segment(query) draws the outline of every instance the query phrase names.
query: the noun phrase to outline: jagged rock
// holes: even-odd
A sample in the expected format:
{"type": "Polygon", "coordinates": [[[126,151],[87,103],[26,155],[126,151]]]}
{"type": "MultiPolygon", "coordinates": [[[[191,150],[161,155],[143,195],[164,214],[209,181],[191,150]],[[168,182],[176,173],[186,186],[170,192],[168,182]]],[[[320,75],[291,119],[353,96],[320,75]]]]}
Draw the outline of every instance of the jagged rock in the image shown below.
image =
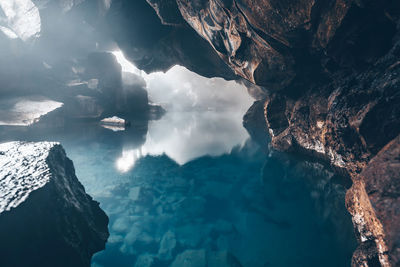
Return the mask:
{"type": "MultiPolygon", "coordinates": [[[[360,242],[375,241],[360,246],[354,255],[353,266],[362,266],[366,261],[368,266],[372,266],[376,260],[383,266],[388,266],[386,243],[392,244],[389,253],[389,258],[397,258],[399,237],[392,233],[398,233],[400,229],[393,218],[387,220],[386,216],[392,216],[393,210],[386,205],[380,206],[374,203],[373,196],[378,196],[378,202],[382,204],[381,196],[373,194],[370,197],[366,190],[381,192],[380,195],[388,194],[393,195],[399,194],[400,190],[396,185],[389,190],[385,184],[387,180],[386,174],[381,173],[373,179],[382,181],[374,183],[375,190],[370,189],[364,180],[359,178],[359,173],[370,169],[371,160],[383,147],[400,133],[400,95],[397,89],[399,85],[399,67],[397,63],[399,47],[398,42],[389,52],[372,66],[363,71],[352,74],[337,74],[337,80],[310,89],[301,96],[296,98],[281,94],[273,94],[267,98],[265,105],[265,117],[270,130],[272,146],[279,150],[304,153],[330,162],[339,172],[352,178],[354,184],[348,195],[346,202],[351,214],[359,236],[366,236],[363,232],[368,231],[367,237],[359,238],[360,242]],[[389,226],[388,230],[382,227],[384,217],[389,226]],[[368,224],[367,230],[360,224],[368,224]],[[381,216],[374,215],[379,210],[381,216]],[[370,245],[375,244],[374,250],[370,245]]],[[[388,156],[378,161],[381,169],[397,157],[391,153],[391,158],[388,156]]],[[[395,147],[400,145],[396,142],[391,146],[395,147]]]]}
{"type": "Polygon", "coordinates": [[[104,249],[109,234],[107,228],[108,218],[103,211],[99,208],[99,204],[86,194],[83,187],[76,178],[72,161],[67,158],[64,150],[59,144],[47,142],[30,143],[22,142],[0,143],[0,237],[3,241],[0,247],[0,256],[2,260],[1,266],[90,266],[91,257],[96,252],[104,249]]]}
{"type": "Polygon", "coordinates": [[[228,79],[235,79],[236,77],[230,68],[219,58],[214,50],[180,17],[174,17],[180,14],[178,11],[173,11],[172,7],[177,5],[172,2],[151,0],[147,1],[155,8],[157,12],[144,0],[137,1],[123,0],[114,0],[104,19],[106,27],[128,59],[135,64],[138,68],[147,72],[166,71],[175,65],[180,65],[184,66],[188,69],[206,77],[212,77],[219,76],[228,79]],[[172,26],[169,24],[175,24],[180,22],[182,21],[183,25],[172,26]],[[161,21],[157,15],[163,16],[161,21]]]}
{"type": "MultiPolygon", "coordinates": [[[[216,52],[236,74],[252,82],[278,92],[264,95],[267,99],[264,110],[265,120],[270,132],[272,147],[280,150],[306,154],[328,161],[341,173],[352,178],[354,184],[351,191],[362,192],[367,185],[358,178],[370,161],[383,147],[400,133],[400,96],[397,89],[399,85],[399,30],[400,6],[398,1],[343,1],[339,0],[323,1],[304,0],[290,1],[260,0],[256,1],[238,0],[227,1],[209,0],[176,0],[181,15],[187,22],[216,52]]],[[[392,213],[391,209],[379,207],[367,193],[355,193],[354,205],[358,205],[367,212],[359,218],[353,216],[353,220],[369,220],[369,215],[380,209],[382,219],[392,213]]],[[[385,235],[387,243],[398,244],[398,237],[385,231],[400,232],[398,225],[391,222],[392,230],[386,230],[375,223],[369,240],[382,240],[385,235]]],[[[260,110],[258,102],[249,111],[244,122],[250,133],[263,132],[255,129],[261,119],[254,114],[260,110]]],[[[367,251],[376,251],[380,255],[384,255],[383,241],[375,243],[375,248],[362,244],[354,255],[370,255],[367,251]]],[[[387,260],[383,256],[374,260],[367,265],[380,264],[385,267],[387,260]]],[[[389,258],[396,258],[396,249],[390,248],[389,258]]],[[[354,260],[353,265],[360,265],[362,261],[354,260]]],[[[395,186],[395,195],[400,191],[395,186]]],[[[349,197],[346,206],[351,206],[349,197]]],[[[384,220],[371,216],[378,221],[384,220]]],[[[168,5],[170,12],[173,5],[168,5]]],[[[159,17],[164,13],[158,11],[159,17]]]]}
{"type": "Polygon", "coordinates": [[[400,234],[400,136],[398,136],[381,150],[369,163],[359,176],[347,194],[347,205],[349,210],[353,217],[353,221],[359,235],[360,247],[353,256],[353,265],[358,266],[366,265],[371,267],[376,262],[384,262],[383,266],[398,266],[400,263],[400,246],[399,246],[400,234]]]}
{"type": "Polygon", "coordinates": [[[395,32],[395,21],[398,17],[398,4],[388,2],[376,3],[372,1],[310,0],[285,1],[273,0],[259,0],[255,1],[243,0],[220,1],[216,0],[201,0],[191,1],[183,0],[169,1],[149,1],[163,21],[171,21],[172,15],[177,19],[183,17],[186,21],[201,37],[205,39],[225,63],[240,76],[256,84],[266,86],[270,89],[281,90],[292,84],[298,84],[296,90],[303,91],[309,80],[321,79],[321,74],[314,75],[323,71],[329,72],[340,66],[359,67],[374,61],[385,53],[390,47],[389,43],[395,32]],[[176,1],[179,11],[173,10],[175,6],[176,1]]]}
{"type": "Polygon", "coordinates": [[[246,113],[243,118],[243,125],[249,133],[253,140],[257,141],[265,146],[267,142],[266,136],[268,136],[268,128],[265,121],[264,112],[264,106],[265,100],[257,100],[253,104],[246,113]]]}

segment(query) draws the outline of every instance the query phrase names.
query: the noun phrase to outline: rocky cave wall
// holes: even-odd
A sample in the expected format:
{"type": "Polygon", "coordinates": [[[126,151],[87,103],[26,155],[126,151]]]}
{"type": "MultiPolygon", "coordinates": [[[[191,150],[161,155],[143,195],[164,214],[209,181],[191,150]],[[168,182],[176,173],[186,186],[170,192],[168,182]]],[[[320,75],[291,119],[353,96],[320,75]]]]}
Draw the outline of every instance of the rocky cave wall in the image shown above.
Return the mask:
{"type": "MultiPolygon", "coordinates": [[[[85,18],[79,26],[83,29],[90,25],[91,42],[76,42],[80,45],[68,49],[70,58],[78,57],[76,51],[85,53],[98,46],[110,51],[118,46],[137,67],[147,72],[165,71],[178,63],[203,76],[241,80],[254,92],[254,85],[258,86],[258,100],[244,117],[244,124],[259,141],[270,136],[272,147],[279,150],[310,155],[329,163],[340,173],[352,180],[353,185],[347,194],[346,205],[351,214],[360,245],[353,257],[353,266],[398,266],[400,255],[398,232],[399,210],[399,157],[397,136],[400,132],[399,58],[400,54],[400,2],[395,0],[374,1],[370,0],[162,0],[115,0],[111,2],[96,0],[76,1],[47,1],[47,6],[41,9],[43,25],[40,44],[60,35],[45,19],[52,16],[70,16],[74,18],[85,18]],[[378,172],[385,168],[386,173],[378,172]]],[[[24,87],[23,91],[40,89],[40,84],[30,87],[31,76],[21,80],[19,76],[12,80],[18,84],[8,88],[24,87]]],[[[38,46],[56,55],[60,48],[66,48],[69,44],[62,41],[50,47],[38,46]]],[[[35,69],[36,59],[17,57],[27,68],[35,69]]],[[[12,64],[16,57],[9,59],[7,52],[24,45],[13,39],[12,47],[4,53],[4,58],[12,64]]],[[[39,80],[43,84],[50,82],[56,85],[67,78],[58,76],[39,80]]],[[[7,78],[11,64],[0,64],[3,76],[7,78]]],[[[71,60],[58,68],[70,68],[77,61],[71,60]]],[[[9,45],[9,41],[0,34],[0,41],[9,45]]],[[[79,32],[80,36],[87,36],[86,32],[79,32]]],[[[115,65],[110,58],[110,66],[115,65]]]]}
{"type": "Polygon", "coordinates": [[[204,39],[215,52],[238,76],[264,88],[267,92],[264,100],[256,102],[244,119],[245,124],[251,133],[260,139],[260,131],[269,131],[272,147],[278,150],[311,155],[329,163],[340,173],[351,178],[353,184],[347,194],[346,205],[353,219],[356,235],[360,244],[353,256],[352,266],[399,266],[399,242],[399,168],[398,136],[400,131],[399,55],[400,51],[399,34],[400,3],[396,1],[368,1],[334,0],[326,1],[308,0],[286,1],[262,0],[255,1],[239,0],[204,0],[186,1],[147,0],[164,25],[182,25],[182,18],[200,36],[204,39]]]}

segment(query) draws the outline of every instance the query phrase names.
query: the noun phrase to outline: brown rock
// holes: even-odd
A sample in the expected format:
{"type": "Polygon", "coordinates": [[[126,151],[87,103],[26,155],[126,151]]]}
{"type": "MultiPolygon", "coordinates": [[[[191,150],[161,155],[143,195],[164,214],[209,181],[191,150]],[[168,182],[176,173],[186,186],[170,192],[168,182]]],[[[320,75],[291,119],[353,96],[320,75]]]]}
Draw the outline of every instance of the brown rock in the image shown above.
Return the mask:
{"type": "Polygon", "coordinates": [[[365,189],[378,219],[381,223],[385,234],[384,239],[388,248],[389,259],[393,267],[400,265],[400,136],[398,136],[381,150],[369,163],[360,175],[365,184],[365,189]]]}

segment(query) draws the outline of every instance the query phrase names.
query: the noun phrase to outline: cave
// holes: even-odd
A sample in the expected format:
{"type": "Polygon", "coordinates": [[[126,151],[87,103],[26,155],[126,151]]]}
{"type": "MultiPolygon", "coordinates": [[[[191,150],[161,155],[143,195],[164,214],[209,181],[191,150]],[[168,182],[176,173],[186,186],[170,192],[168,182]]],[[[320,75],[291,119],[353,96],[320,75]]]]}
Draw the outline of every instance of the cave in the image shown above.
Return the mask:
{"type": "Polygon", "coordinates": [[[400,267],[400,2],[393,0],[376,1],[362,0],[103,0],[0,0],[0,265],[6,267],[169,267],[226,267],[307,266],[400,267]]]}

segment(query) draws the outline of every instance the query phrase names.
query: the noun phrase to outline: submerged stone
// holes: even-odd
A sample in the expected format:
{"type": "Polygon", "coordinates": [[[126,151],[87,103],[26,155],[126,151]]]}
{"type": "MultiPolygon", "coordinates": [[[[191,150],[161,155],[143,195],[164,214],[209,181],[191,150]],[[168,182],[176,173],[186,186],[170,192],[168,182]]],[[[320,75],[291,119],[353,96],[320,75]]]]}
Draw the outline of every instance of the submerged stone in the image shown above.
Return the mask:
{"type": "Polygon", "coordinates": [[[233,255],[226,251],[207,251],[203,249],[199,250],[187,250],[182,253],[178,255],[170,267],[230,267],[239,267],[243,266],[240,263],[233,255]]]}
{"type": "Polygon", "coordinates": [[[172,253],[176,246],[177,240],[176,242],[175,234],[171,231],[167,231],[169,232],[165,233],[162,239],[160,244],[160,248],[158,252],[158,257],[163,260],[168,260],[172,259],[172,253]]]}

